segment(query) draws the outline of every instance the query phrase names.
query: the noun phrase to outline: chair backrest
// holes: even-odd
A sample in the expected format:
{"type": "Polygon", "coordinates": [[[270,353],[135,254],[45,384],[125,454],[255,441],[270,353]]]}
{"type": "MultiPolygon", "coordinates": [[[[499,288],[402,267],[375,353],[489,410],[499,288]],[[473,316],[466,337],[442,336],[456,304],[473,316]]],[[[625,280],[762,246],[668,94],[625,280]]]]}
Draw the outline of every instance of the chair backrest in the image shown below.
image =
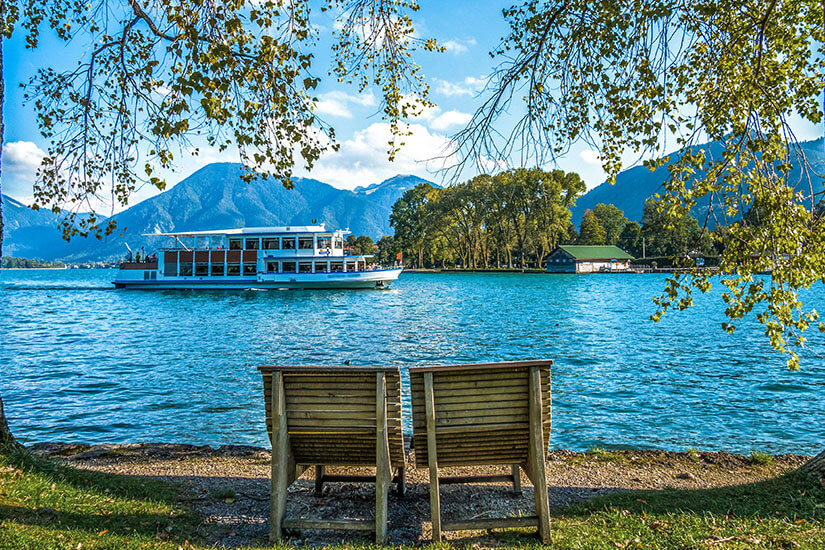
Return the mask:
{"type": "Polygon", "coordinates": [[[377,376],[383,374],[385,378],[387,427],[391,466],[404,466],[404,445],[402,433],[400,371],[398,367],[326,366],[260,366],[263,377],[267,430],[272,441],[272,382],[276,372],[282,377],[290,447],[297,464],[318,465],[376,465],[377,407],[377,376]]]}
{"type": "Polygon", "coordinates": [[[541,429],[545,446],[549,440],[551,425],[551,383],[550,378],[552,361],[546,360],[409,368],[412,398],[413,430],[416,466],[428,467],[425,386],[425,374],[432,373],[437,457],[438,467],[483,464],[512,464],[527,462],[530,427],[530,415],[531,369],[537,369],[541,388],[537,388],[541,405],[541,429]]]}

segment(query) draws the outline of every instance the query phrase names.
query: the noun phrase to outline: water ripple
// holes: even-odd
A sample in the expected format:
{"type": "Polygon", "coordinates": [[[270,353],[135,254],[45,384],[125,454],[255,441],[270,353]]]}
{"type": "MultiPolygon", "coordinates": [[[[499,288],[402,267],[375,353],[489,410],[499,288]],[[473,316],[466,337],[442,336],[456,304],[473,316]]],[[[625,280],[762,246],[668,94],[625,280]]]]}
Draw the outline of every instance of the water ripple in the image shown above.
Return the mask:
{"type": "MultiPolygon", "coordinates": [[[[825,370],[823,336],[812,331],[801,373],[787,372],[782,357],[771,350],[758,324],[746,323],[730,336],[720,330],[723,317],[718,296],[700,296],[694,309],[670,315],[657,325],[649,321],[653,296],[663,288],[663,276],[528,276],[508,274],[404,274],[389,292],[112,291],[113,271],[20,271],[0,271],[0,388],[13,429],[25,441],[57,440],[101,442],[174,441],[196,443],[266,445],[259,364],[332,363],[414,365],[549,357],[553,359],[553,448],[635,448],[755,450],[810,453],[819,451],[825,436],[825,370]]],[[[825,290],[820,286],[807,295],[811,306],[825,310],[825,290]]],[[[404,419],[409,427],[409,404],[405,402],[404,419]]]]}

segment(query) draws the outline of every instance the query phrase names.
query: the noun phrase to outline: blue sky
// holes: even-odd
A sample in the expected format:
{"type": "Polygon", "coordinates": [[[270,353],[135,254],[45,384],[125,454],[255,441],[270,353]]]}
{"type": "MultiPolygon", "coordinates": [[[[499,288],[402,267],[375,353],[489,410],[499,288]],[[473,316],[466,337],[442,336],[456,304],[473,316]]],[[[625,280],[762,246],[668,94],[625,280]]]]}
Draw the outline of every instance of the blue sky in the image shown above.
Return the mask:
{"type": "MultiPolygon", "coordinates": [[[[327,75],[331,65],[328,48],[334,23],[333,15],[314,11],[314,23],[321,29],[319,54],[315,59],[314,73],[323,78],[318,90],[318,113],[335,128],[341,151],[325,155],[311,173],[298,173],[343,188],[352,188],[382,181],[396,174],[414,174],[440,183],[442,176],[434,171],[436,163],[427,161],[439,155],[449,143],[449,137],[465,124],[480,102],[478,95],[494,63],[488,54],[508,31],[501,13],[502,3],[459,0],[444,2],[424,0],[414,20],[418,37],[436,38],[448,50],[444,53],[420,53],[416,57],[431,88],[431,99],[438,105],[411,122],[412,134],[394,162],[389,162],[386,154],[389,131],[378,110],[379,98],[374,90],[358,93],[357,89],[340,84],[327,75]]],[[[39,135],[32,107],[23,105],[23,91],[18,84],[25,82],[41,67],[67,68],[88,52],[89,44],[79,41],[66,45],[46,31],[37,50],[25,50],[21,32],[4,42],[4,76],[6,84],[5,115],[6,124],[3,157],[3,192],[24,201],[30,198],[34,172],[48,143],[39,135]]],[[[604,180],[597,152],[579,144],[557,163],[559,168],[578,172],[591,189],[604,180]]],[[[232,152],[220,153],[198,143],[201,148],[200,156],[180,155],[175,174],[165,174],[171,186],[209,162],[238,160],[232,152]]],[[[799,139],[812,139],[822,135],[822,129],[799,124],[799,139]]],[[[155,189],[145,188],[138,191],[129,202],[133,204],[157,193],[155,189]]],[[[463,177],[473,177],[474,173],[464,172],[463,177]]]]}

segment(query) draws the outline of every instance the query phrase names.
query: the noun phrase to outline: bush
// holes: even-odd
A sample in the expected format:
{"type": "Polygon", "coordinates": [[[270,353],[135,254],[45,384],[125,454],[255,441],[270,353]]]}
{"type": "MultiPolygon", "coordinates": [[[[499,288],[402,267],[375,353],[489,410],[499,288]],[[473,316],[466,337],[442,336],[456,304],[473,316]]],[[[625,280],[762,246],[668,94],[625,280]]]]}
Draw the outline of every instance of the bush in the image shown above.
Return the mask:
{"type": "Polygon", "coordinates": [[[774,458],[771,454],[760,451],[752,451],[749,456],[751,463],[759,465],[769,465],[774,462],[774,458]]]}

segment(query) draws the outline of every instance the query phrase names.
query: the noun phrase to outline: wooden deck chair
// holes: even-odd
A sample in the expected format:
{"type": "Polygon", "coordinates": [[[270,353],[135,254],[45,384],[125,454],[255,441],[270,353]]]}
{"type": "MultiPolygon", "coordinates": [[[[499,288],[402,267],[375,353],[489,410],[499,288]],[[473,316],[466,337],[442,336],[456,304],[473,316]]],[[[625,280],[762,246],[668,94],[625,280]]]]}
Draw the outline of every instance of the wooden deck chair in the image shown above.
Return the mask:
{"type": "Polygon", "coordinates": [[[281,541],[283,529],[330,529],[374,531],[377,543],[385,543],[387,535],[387,505],[389,484],[396,481],[399,493],[404,494],[404,445],[401,420],[400,372],[399,367],[367,367],[261,366],[263,376],[267,427],[272,445],[271,504],[270,540],[281,541]],[[376,481],[376,503],[375,520],[323,520],[291,519],[286,517],[287,488],[312,464],[316,469],[316,492],[320,493],[324,482],[376,481]],[[376,476],[326,475],[324,467],[333,465],[376,466],[376,476]]]}
{"type": "Polygon", "coordinates": [[[442,531],[515,527],[528,525],[537,526],[542,543],[550,542],[550,523],[545,461],[551,426],[550,360],[410,368],[410,374],[413,420],[413,440],[416,467],[429,468],[433,541],[440,541],[442,531]],[[467,483],[485,481],[511,481],[518,492],[519,468],[523,468],[535,489],[536,515],[530,517],[474,519],[442,522],[440,510],[439,483],[467,483]],[[438,467],[481,465],[508,464],[512,466],[512,475],[438,478],[438,467]]]}

